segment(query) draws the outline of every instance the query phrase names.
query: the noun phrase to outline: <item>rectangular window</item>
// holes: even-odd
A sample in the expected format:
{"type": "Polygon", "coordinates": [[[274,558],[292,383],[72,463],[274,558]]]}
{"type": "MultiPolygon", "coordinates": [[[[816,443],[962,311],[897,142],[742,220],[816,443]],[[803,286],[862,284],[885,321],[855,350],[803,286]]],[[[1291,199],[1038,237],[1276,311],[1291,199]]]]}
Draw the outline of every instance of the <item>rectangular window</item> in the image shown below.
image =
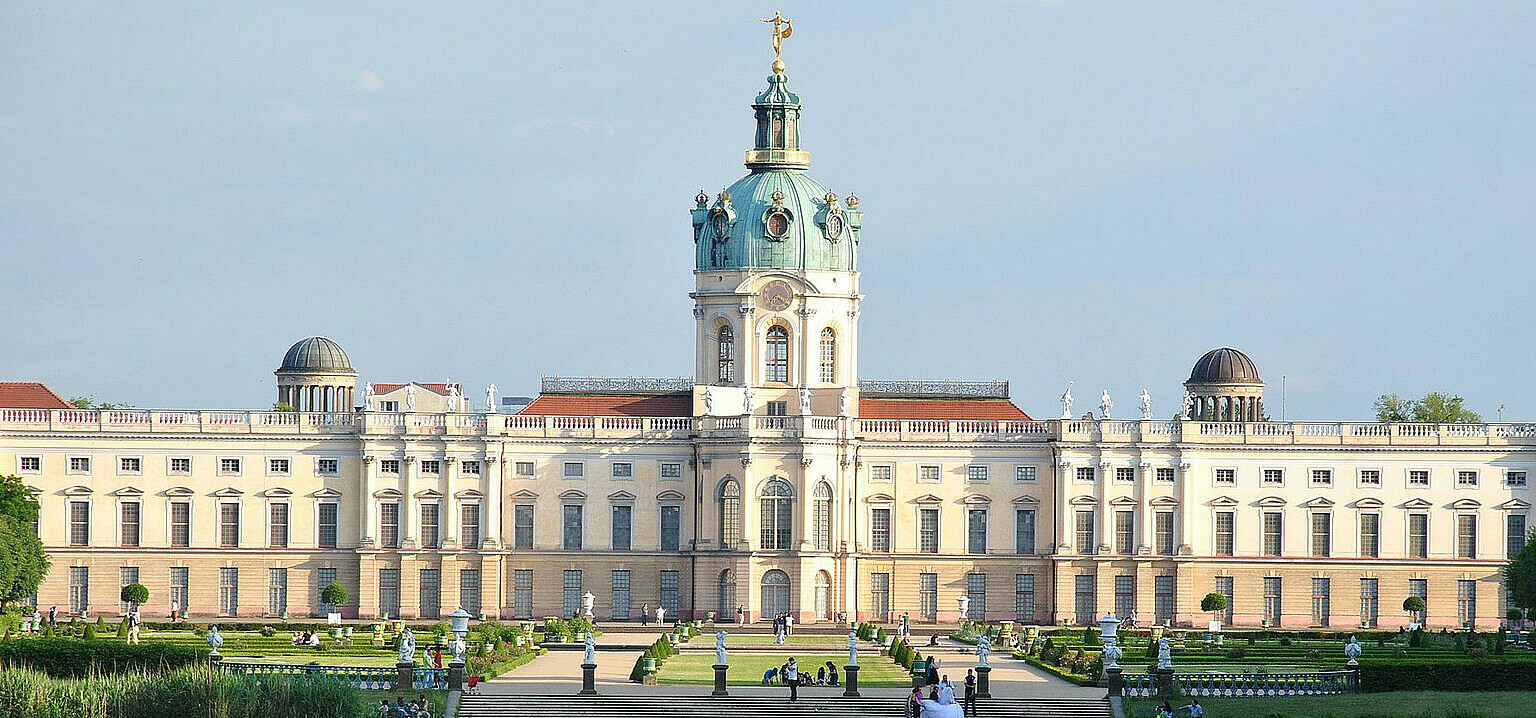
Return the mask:
{"type": "MultiPolygon", "coordinates": [[[[1408,579],[1409,596],[1415,596],[1427,602],[1428,595],[1427,586],[1427,579],[1408,579]]],[[[1427,620],[1427,610],[1418,612],[1410,612],[1410,621],[1422,624],[1427,620]]]]}
{"type": "Polygon", "coordinates": [[[1332,469],[1312,469],[1310,473],[1311,475],[1311,482],[1313,486],[1332,486],[1332,469]]]}
{"type": "Polygon", "coordinates": [[[1522,471],[1508,470],[1505,474],[1505,485],[1511,487],[1527,487],[1527,471],[1522,471]]]}
{"type": "Polygon", "coordinates": [[[1094,586],[1094,576],[1090,574],[1079,574],[1074,577],[1075,581],[1075,622],[1079,625],[1093,625],[1096,618],[1096,592],[1094,586]]]}
{"type": "Polygon", "coordinates": [[[876,621],[890,621],[890,573],[878,572],[871,574],[871,610],[876,621]]]}
{"type": "Polygon", "coordinates": [[[1156,575],[1154,579],[1154,619],[1158,624],[1171,625],[1174,617],[1175,607],[1175,575],[1156,575]]]}
{"type": "Polygon", "coordinates": [[[526,619],[533,617],[533,571],[528,569],[516,569],[514,575],[513,618],[526,619]]]}
{"type": "Polygon", "coordinates": [[[616,479],[629,479],[633,478],[633,464],[628,462],[615,462],[611,464],[611,478],[616,479]]]}
{"type": "Polygon", "coordinates": [[[1263,469],[1261,484],[1271,486],[1283,485],[1284,481],[1284,473],[1283,469],[1273,468],[1268,469],[1263,469]]]}
{"type": "Polygon", "coordinates": [[[378,572],[379,611],[389,618],[398,618],[400,611],[400,579],[399,568],[380,568],[378,572]]]}
{"type": "Polygon", "coordinates": [[[136,547],[140,545],[140,522],[141,504],[137,502],[125,502],[120,505],[120,544],[125,547],[136,547]]]}
{"type": "Polygon", "coordinates": [[[924,508],[919,511],[920,524],[919,551],[926,553],[939,553],[939,510],[935,508],[924,508]]]}
{"type": "Polygon", "coordinates": [[[89,544],[90,528],[90,504],[85,501],[70,501],[69,506],[70,525],[69,530],[70,542],[71,546],[85,546],[89,544]]]}
{"type": "Polygon", "coordinates": [[[583,524],[583,505],[563,505],[563,536],[562,547],[567,550],[582,550],[584,529],[583,524]]]}
{"type": "Polygon", "coordinates": [[[1226,599],[1227,606],[1222,612],[1220,619],[1225,624],[1230,625],[1233,619],[1235,595],[1234,586],[1234,580],[1232,576],[1216,576],[1215,581],[1216,593],[1223,595],[1226,599]]]}
{"type": "Polygon", "coordinates": [[[679,572],[675,570],[662,570],[659,575],[660,591],[659,600],[661,607],[666,609],[667,615],[677,616],[679,611],[679,572]]]}
{"type": "Polygon", "coordinates": [[[1458,558],[1473,559],[1477,557],[1477,515],[1457,515],[1457,552],[1458,558]]]}
{"type": "Polygon", "coordinates": [[[630,572],[626,570],[612,570],[611,576],[610,615],[612,620],[628,620],[630,616],[630,572]]]}
{"type": "Polygon", "coordinates": [[[438,460],[421,460],[421,472],[425,475],[441,475],[441,462],[438,460]]]}
{"type": "Polygon", "coordinates": [[[1036,550],[1036,509],[1015,509],[1015,552],[1019,554],[1034,554],[1036,550]]]}
{"type": "MultiPolygon", "coordinates": [[[[337,582],[337,569],[333,568],[320,568],[316,570],[316,589],[313,594],[318,602],[319,594],[321,589],[337,582]]],[[[323,615],[335,612],[338,612],[338,606],[331,604],[320,603],[319,606],[319,613],[323,615]]],[[[187,604],[183,602],[184,608],[187,604]]]]}
{"type": "Polygon", "coordinates": [[[1162,555],[1174,555],[1176,551],[1176,546],[1174,526],[1174,511],[1161,511],[1156,513],[1155,533],[1158,553],[1162,555]]]}
{"type": "Polygon", "coordinates": [[[1458,580],[1458,617],[1461,627],[1469,629],[1474,628],[1476,617],[1476,582],[1472,580],[1458,580]]]}
{"type": "Polygon", "coordinates": [[[268,475],[288,475],[290,472],[290,460],[285,458],[274,458],[268,460],[268,475]]]}
{"type": "Polygon", "coordinates": [[[90,457],[70,457],[68,460],[68,473],[90,473],[90,457]]]}
{"type": "Polygon", "coordinates": [[[519,461],[514,463],[514,472],[517,476],[526,477],[532,477],[535,473],[535,463],[530,461],[519,461]]]}
{"type": "Polygon", "coordinates": [[[191,502],[177,501],[170,503],[170,542],[173,547],[190,547],[190,518],[191,502]]]}
{"type": "Polygon", "coordinates": [[[187,611],[189,591],[189,567],[170,567],[169,572],[169,588],[168,599],[179,612],[187,611]]]}
{"type": "Polygon", "coordinates": [[[1428,514],[1408,514],[1408,548],[1409,556],[1413,558],[1427,558],[1427,550],[1428,514]]]}
{"type": "Polygon", "coordinates": [[[1283,525],[1282,514],[1278,512],[1263,512],[1263,547],[1264,555],[1271,556],[1281,556],[1283,547],[1283,525]]]}
{"type": "Polygon", "coordinates": [[[169,459],[168,469],[168,473],[175,475],[187,475],[191,473],[191,459],[187,457],[173,457],[169,459]]]}
{"type": "Polygon", "coordinates": [[[1229,511],[1218,511],[1215,515],[1215,554],[1219,556],[1234,556],[1234,534],[1235,512],[1229,511]]]}
{"type": "Polygon", "coordinates": [[[1235,469],[1227,468],[1215,469],[1215,476],[1214,481],[1218,484],[1226,484],[1231,485],[1236,483],[1236,473],[1235,469]]]}
{"type": "Polygon", "coordinates": [[[400,527],[399,518],[400,504],[395,502],[387,502],[380,505],[380,543],[385,548],[400,548],[400,527]]]}
{"type": "Polygon", "coordinates": [[[1037,481],[1037,467],[1031,466],[1015,466],[1015,482],[1028,483],[1037,481]]]}
{"type": "Polygon", "coordinates": [[[477,460],[466,460],[460,462],[460,472],[465,475],[470,476],[479,476],[482,472],[482,463],[477,460]]]}
{"type": "Polygon", "coordinates": [[[1509,514],[1506,519],[1506,530],[1507,558],[1513,559],[1523,550],[1527,539],[1527,516],[1523,514],[1509,514]]]}
{"type": "Polygon", "coordinates": [[[514,505],[514,549],[532,549],[534,545],[534,506],[525,504],[514,505]]]}
{"type": "Polygon", "coordinates": [[[238,589],[238,568],[222,567],[219,570],[219,611],[222,616],[236,616],[239,604],[238,589]]]}
{"type": "Polygon", "coordinates": [[[967,607],[967,619],[974,621],[985,621],[987,614],[987,573],[973,572],[966,575],[966,595],[969,599],[967,607]]]}
{"type": "Polygon", "coordinates": [[[316,463],[316,473],[320,475],[335,475],[339,473],[339,461],[336,459],[318,459],[316,463]]]}
{"type": "Polygon", "coordinates": [[[562,616],[567,617],[573,617],[579,612],[582,589],[582,570],[563,570],[563,589],[562,616]]]}
{"type": "Polygon", "coordinates": [[[893,477],[893,466],[889,465],[872,465],[870,469],[870,477],[871,481],[889,482],[893,477]]]}
{"type": "Polygon", "coordinates": [[[139,457],[119,457],[119,473],[124,474],[138,474],[142,473],[142,459],[139,457]]]}
{"type": "Polygon", "coordinates": [[[1478,484],[1478,472],[1474,470],[1461,470],[1457,472],[1457,487],[1476,487],[1478,484]]]}
{"type": "Polygon", "coordinates": [[[983,509],[968,509],[967,514],[967,552],[974,554],[985,554],[987,550],[987,511],[983,509]]]}
{"type": "Polygon", "coordinates": [[[1362,557],[1378,557],[1380,544],[1379,536],[1380,518],[1379,514],[1360,514],[1360,551],[1362,557]]]}
{"type": "MultiPolygon", "coordinates": [[[[121,588],[135,583],[139,583],[139,568],[136,566],[125,566],[119,568],[120,580],[119,584],[120,588],[119,596],[121,596],[121,588]]],[[[119,614],[127,614],[131,607],[129,603],[125,601],[120,601],[119,614]]]]}
{"type": "Polygon", "coordinates": [[[397,459],[384,459],[380,461],[380,467],[379,471],[383,474],[389,474],[396,475],[400,473],[400,461],[397,459]]]}
{"type": "Polygon", "coordinates": [[[936,465],[923,465],[918,467],[918,481],[925,482],[938,482],[940,479],[940,467],[936,465]]]}
{"type": "Polygon", "coordinates": [[[1115,481],[1121,483],[1134,483],[1136,476],[1136,469],[1133,467],[1116,467],[1115,472],[1115,481]]]}
{"type": "Polygon", "coordinates": [[[461,504],[461,534],[459,538],[462,548],[470,549],[479,548],[482,542],[481,527],[481,505],[477,503],[461,504]]]}
{"type": "Polygon", "coordinates": [[[1281,595],[1282,585],[1280,577],[1263,577],[1263,616],[1264,626],[1269,627],[1279,626],[1281,621],[1282,593],[1281,595]]]}
{"type": "Polygon", "coordinates": [[[567,478],[582,478],[584,475],[584,464],[580,462],[564,462],[563,467],[563,476],[567,478]]]}
{"type": "Polygon", "coordinates": [[[1407,484],[1411,487],[1428,487],[1430,483],[1430,472],[1427,470],[1409,470],[1407,473],[1407,484]]]}
{"type": "Polygon", "coordinates": [[[1360,583],[1360,624],[1362,628],[1373,628],[1377,626],[1379,615],[1379,605],[1378,578],[1361,578],[1360,583]]]}
{"type": "Polygon", "coordinates": [[[478,616],[481,612],[481,573],[479,569],[459,569],[459,581],[460,605],[464,610],[472,615],[478,616]]]}
{"type": "Polygon", "coordinates": [[[221,458],[219,461],[219,473],[222,475],[239,475],[241,472],[241,460],[238,458],[221,458]]]}
{"type": "Polygon", "coordinates": [[[876,508],[872,510],[871,523],[871,550],[878,552],[891,552],[891,508],[876,508]]]}
{"type": "Polygon", "coordinates": [[[21,473],[36,473],[41,471],[41,458],[38,456],[23,456],[18,458],[18,468],[21,473]]]}
{"type": "Polygon", "coordinates": [[[1122,574],[1114,576],[1115,596],[1114,610],[1117,616],[1130,616],[1135,613],[1136,603],[1135,576],[1131,574],[1122,574]]]}
{"type": "Polygon", "coordinates": [[[240,542],[240,505],[235,503],[221,503],[220,508],[220,544],[224,547],[238,547],[240,542]]]}
{"type": "Polygon", "coordinates": [[[611,549],[616,550],[631,551],[632,539],[632,515],[633,507],[629,505],[616,505],[611,507],[612,520],[611,525],[611,549]]]}
{"type": "Polygon", "coordinates": [[[434,502],[423,502],[420,507],[421,513],[421,546],[428,549],[440,547],[441,543],[441,504],[434,502]]]}
{"type": "Polygon", "coordinates": [[[82,566],[70,566],[69,571],[69,609],[72,614],[81,614],[89,609],[89,568],[82,566]]]}
{"type": "Polygon", "coordinates": [[[1031,574],[1016,574],[1015,591],[1015,621],[1022,623],[1033,623],[1035,619],[1035,576],[1031,574]]]}
{"type": "Polygon", "coordinates": [[[662,505],[660,509],[660,550],[665,551],[676,551],[680,549],[680,521],[681,507],[676,505],[662,505]]]}
{"type": "Polygon", "coordinates": [[[1075,532],[1076,543],[1081,554],[1097,554],[1094,510],[1078,510],[1076,514],[1075,532]]]}
{"type": "Polygon", "coordinates": [[[1158,483],[1170,484],[1175,482],[1175,473],[1173,467],[1160,467],[1155,469],[1154,476],[1154,481],[1158,483]]]}
{"type": "MultiPolygon", "coordinates": [[[[767,416],[781,417],[787,416],[787,402],[783,401],[769,401],[766,405],[767,416]]],[[[774,426],[777,428],[783,428],[784,422],[779,422],[774,426]]]]}
{"type": "Polygon", "coordinates": [[[287,610],[287,568],[269,568],[269,596],[268,615],[279,616],[287,610]]]}
{"type": "Polygon", "coordinates": [[[1077,481],[1090,483],[1095,480],[1095,468],[1090,466],[1081,466],[1076,468],[1075,475],[1077,481]]]}
{"type": "Polygon", "coordinates": [[[937,594],[937,573],[920,573],[919,597],[920,601],[919,612],[921,619],[932,622],[937,620],[938,601],[937,594]]]}
{"type": "Polygon", "coordinates": [[[317,505],[318,519],[318,545],[322,548],[336,548],[338,544],[338,527],[339,507],[338,503],[324,502],[317,505]]]}
{"type": "Polygon", "coordinates": [[[1312,623],[1316,626],[1327,627],[1329,623],[1330,613],[1331,584],[1330,579],[1314,577],[1312,581],[1312,623]]]}
{"type": "Polygon", "coordinates": [[[419,610],[422,618],[438,618],[441,614],[441,573],[439,568],[424,568],[419,570],[419,610]]]}
{"type": "Polygon", "coordinates": [[[1319,512],[1311,514],[1311,555],[1321,557],[1331,556],[1331,514],[1319,512]]]}
{"type": "Polygon", "coordinates": [[[1359,472],[1359,484],[1362,486],[1380,486],[1381,482],[1381,471],[1372,469],[1364,469],[1359,472]]]}
{"type": "Polygon", "coordinates": [[[269,506],[269,547],[284,548],[288,546],[289,538],[289,503],[274,503],[269,506]]]}
{"type": "Polygon", "coordinates": [[[659,467],[659,477],[663,480],[681,479],[682,475],[682,464],[675,462],[662,462],[659,467]]]}
{"type": "Polygon", "coordinates": [[[989,480],[989,467],[984,465],[971,465],[966,468],[967,481],[972,482],[985,482],[989,480]]]}
{"type": "Polygon", "coordinates": [[[1135,511],[1119,510],[1115,512],[1115,549],[1117,553],[1124,555],[1135,554],[1135,511]]]}

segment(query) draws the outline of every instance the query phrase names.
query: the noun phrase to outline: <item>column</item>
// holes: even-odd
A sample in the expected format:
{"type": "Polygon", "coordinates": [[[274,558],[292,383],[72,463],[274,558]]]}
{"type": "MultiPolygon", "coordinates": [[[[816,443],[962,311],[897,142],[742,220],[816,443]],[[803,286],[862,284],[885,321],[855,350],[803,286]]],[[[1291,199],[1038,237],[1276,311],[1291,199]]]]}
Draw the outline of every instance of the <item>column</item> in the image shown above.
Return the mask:
{"type": "Polygon", "coordinates": [[[1098,503],[1097,542],[1099,546],[1108,545],[1112,554],[1114,550],[1114,530],[1113,519],[1114,509],[1109,502],[1109,496],[1112,484],[1111,477],[1114,468],[1108,461],[1100,461],[1094,489],[1097,494],[1098,503]]]}
{"type": "Polygon", "coordinates": [[[482,508],[482,531],[483,547],[487,549],[496,549],[500,548],[502,514],[503,510],[501,463],[496,456],[487,456],[482,463],[482,467],[485,499],[482,508]]]}
{"type": "Polygon", "coordinates": [[[1150,506],[1149,499],[1153,470],[1150,464],[1142,464],[1138,509],[1137,539],[1138,543],[1137,555],[1147,555],[1153,553],[1155,518],[1150,506]]]}
{"type": "MultiPolygon", "coordinates": [[[[1073,467],[1068,460],[1060,460],[1057,466],[1056,494],[1058,525],[1053,527],[1054,539],[1053,553],[1063,553],[1062,546],[1073,546],[1075,539],[1073,538],[1074,518],[1069,500],[1074,480],[1072,475],[1073,467]]],[[[1074,547],[1078,553],[1082,553],[1082,547],[1074,547]]]]}
{"type": "Polygon", "coordinates": [[[417,548],[419,502],[414,495],[416,491],[417,457],[408,455],[403,458],[402,492],[403,496],[402,507],[400,519],[401,523],[402,548],[411,549],[417,548]]]}
{"type": "Polygon", "coordinates": [[[1188,461],[1179,463],[1179,481],[1178,485],[1179,503],[1174,518],[1177,526],[1176,530],[1179,537],[1179,544],[1176,548],[1178,555],[1189,555],[1192,551],[1192,528],[1193,522],[1188,519],[1193,506],[1193,490],[1191,472],[1192,465],[1188,461]]]}
{"type": "Polygon", "coordinates": [[[358,503],[360,516],[360,546],[370,548],[375,545],[376,533],[374,526],[376,515],[373,496],[376,489],[376,480],[377,466],[376,457],[372,455],[363,455],[363,466],[362,494],[358,503]]]}

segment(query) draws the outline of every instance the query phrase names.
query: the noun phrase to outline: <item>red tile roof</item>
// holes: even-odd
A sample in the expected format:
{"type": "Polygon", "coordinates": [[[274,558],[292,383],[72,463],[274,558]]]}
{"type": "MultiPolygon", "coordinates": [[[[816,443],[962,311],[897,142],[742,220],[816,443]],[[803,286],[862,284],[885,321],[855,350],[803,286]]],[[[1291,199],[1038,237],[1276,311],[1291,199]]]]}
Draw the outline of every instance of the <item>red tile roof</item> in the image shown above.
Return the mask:
{"type": "Polygon", "coordinates": [[[0,382],[0,407],[7,408],[52,409],[70,409],[75,407],[40,382],[0,382]]]}
{"type": "Polygon", "coordinates": [[[692,417],[692,396],[687,394],[649,395],[628,395],[551,394],[539,396],[519,413],[527,415],[598,416],[692,417]]]}
{"type": "Polygon", "coordinates": [[[927,399],[905,398],[861,398],[859,402],[859,414],[861,418],[874,419],[986,420],[1030,420],[1029,416],[1006,399],[927,399]]]}

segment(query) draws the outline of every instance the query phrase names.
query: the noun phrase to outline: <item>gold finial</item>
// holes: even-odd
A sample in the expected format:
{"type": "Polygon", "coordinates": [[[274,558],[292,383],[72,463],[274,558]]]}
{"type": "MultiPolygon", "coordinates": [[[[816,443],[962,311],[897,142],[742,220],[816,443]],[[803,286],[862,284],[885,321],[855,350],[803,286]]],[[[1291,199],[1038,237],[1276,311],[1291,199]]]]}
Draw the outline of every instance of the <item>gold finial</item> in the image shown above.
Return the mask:
{"type": "Polygon", "coordinates": [[[782,16],[781,12],[776,11],[775,17],[761,20],[761,22],[773,24],[772,43],[776,58],[770,67],[775,74],[780,74],[784,72],[785,66],[781,58],[781,48],[783,40],[791,36],[792,32],[792,21],[782,16]]]}

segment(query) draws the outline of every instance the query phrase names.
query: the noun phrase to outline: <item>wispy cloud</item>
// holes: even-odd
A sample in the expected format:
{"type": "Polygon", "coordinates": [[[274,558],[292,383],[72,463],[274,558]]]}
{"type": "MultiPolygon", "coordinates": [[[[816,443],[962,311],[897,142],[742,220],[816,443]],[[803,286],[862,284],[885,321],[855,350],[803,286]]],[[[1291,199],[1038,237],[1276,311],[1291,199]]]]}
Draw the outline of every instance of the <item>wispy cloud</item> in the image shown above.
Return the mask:
{"type": "Polygon", "coordinates": [[[360,72],[353,85],[353,89],[358,92],[369,93],[376,93],[384,91],[384,83],[380,77],[372,71],[364,69],[360,72]]]}

